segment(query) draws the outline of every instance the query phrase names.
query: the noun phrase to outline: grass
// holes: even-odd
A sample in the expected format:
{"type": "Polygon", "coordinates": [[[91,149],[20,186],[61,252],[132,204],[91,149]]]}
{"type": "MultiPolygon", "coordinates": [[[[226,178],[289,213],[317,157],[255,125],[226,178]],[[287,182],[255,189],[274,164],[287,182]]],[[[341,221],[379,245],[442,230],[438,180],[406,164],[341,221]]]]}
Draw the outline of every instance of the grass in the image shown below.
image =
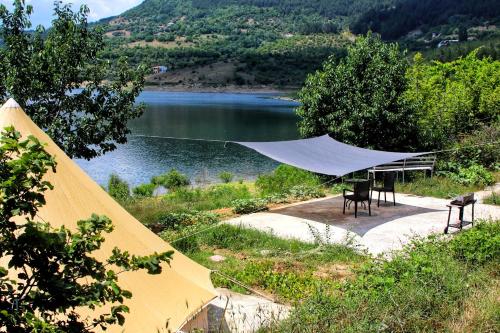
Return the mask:
{"type": "Polygon", "coordinates": [[[498,311],[500,303],[498,296],[500,257],[500,220],[481,223],[469,230],[462,232],[450,240],[438,237],[415,241],[400,253],[395,255],[390,261],[375,259],[369,260],[359,269],[355,271],[355,278],[346,280],[336,289],[332,291],[328,286],[319,289],[296,307],[289,319],[271,328],[273,332],[443,332],[496,332],[500,323],[498,311]]]}
{"type": "MultiPolygon", "coordinates": [[[[274,297],[279,301],[293,304],[315,292],[321,286],[328,286],[332,289],[346,278],[352,277],[352,270],[366,260],[365,256],[344,245],[324,245],[320,243],[313,244],[292,240],[281,239],[273,235],[255,230],[229,225],[223,225],[188,239],[180,244],[172,244],[202,265],[211,269],[219,271],[240,281],[249,286],[274,297]],[[216,263],[209,258],[215,254],[222,255],[227,259],[216,263]]],[[[248,291],[221,276],[213,274],[213,281],[215,286],[229,288],[239,292],[248,293],[248,291]]]]}
{"type": "Polygon", "coordinates": [[[144,224],[149,225],[156,222],[163,215],[170,213],[174,213],[196,211],[208,211],[231,207],[233,201],[240,199],[249,199],[255,196],[245,184],[232,183],[230,184],[223,184],[211,186],[207,188],[194,188],[196,189],[182,188],[160,197],[146,198],[141,198],[124,203],[125,208],[135,217],[144,224]]]}
{"type": "Polygon", "coordinates": [[[396,184],[396,192],[403,193],[413,194],[421,196],[425,196],[449,199],[465,193],[474,192],[481,190],[485,187],[481,185],[463,185],[449,178],[440,176],[436,176],[432,178],[418,178],[404,184],[400,183],[396,184]]]}
{"type": "Polygon", "coordinates": [[[483,202],[486,204],[495,205],[500,205],[500,192],[492,192],[492,194],[491,195],[486,197],[483,202]]]}

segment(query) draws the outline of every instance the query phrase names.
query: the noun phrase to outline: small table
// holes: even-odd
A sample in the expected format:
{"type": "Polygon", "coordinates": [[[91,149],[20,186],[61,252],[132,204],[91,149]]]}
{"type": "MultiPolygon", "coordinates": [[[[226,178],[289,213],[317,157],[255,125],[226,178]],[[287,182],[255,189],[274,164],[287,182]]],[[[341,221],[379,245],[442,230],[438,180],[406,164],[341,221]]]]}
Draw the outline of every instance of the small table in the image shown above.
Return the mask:
{"type": "Polygon", "coordinates": [[[455,228],[460,230],[464,227],[470,224],[473,225],[474,223],[474,206],[477,200],[474,199],[474,193],[470,193],[470,194],[459,197],[452,201],[447,206],[449,210],[447,225],[444,231],[446,235],[448,232],[450,227],[455,228]],[[459,218],[457,223],[450,223],[451,211],[453,207],[459,208],[459,218]],[[464,208],[472,204],[472,216],[471,221],[464,221],[464,208]]]}

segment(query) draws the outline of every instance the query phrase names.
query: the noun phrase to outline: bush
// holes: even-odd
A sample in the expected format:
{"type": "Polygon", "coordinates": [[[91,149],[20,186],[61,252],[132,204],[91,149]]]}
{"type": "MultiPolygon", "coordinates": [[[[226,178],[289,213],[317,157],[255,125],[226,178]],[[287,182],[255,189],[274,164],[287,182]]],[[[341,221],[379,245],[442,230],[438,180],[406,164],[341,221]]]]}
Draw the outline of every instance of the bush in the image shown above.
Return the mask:
{"type": "Polygon", "coordinates": [[[452,146],[453,151],[446,155],[445,158],[453,163],[467,167],[475,164],[479,164],[489,169],[494,170],[500,168],[500,143],[500,121],[490,126],[485,126],[473,132],[472,134],[464,136],[457,143],[452,146]],[[492,144],[484,144],[486,143],[494,143],[492,144]]]}
{"type": "Polygon", "coordinates": [[[234,176],[232,173],[226,171],[219,173],[219,177],[223,183],[229,183],[233,180],[234,176]]]}
{"type": "MultiPolygon", "coordinates": [[[[418,112],[416,121],[419,127],[420,139],[420,149],[431,150],[445,148],[458,141],[463,134],[471,134],[484,124],[491,124],[498,121],[498,106],[500,95],[497,90],[500,80],[500,62],[487,57],[480,59],[477,54],[479,50],[475,50],[465,57],[449,62],[428,62],[419,54],[415,55],[414,64],[407,72],[409,87],[405,93],[405,97],[409,103],[417,108],[418,112]]],[[[465,138],[462,144],[475,143],[484,144],[481,138],[485,139],[490,135],[486,133],[477,133],[465,138]]],[[[482,158],[476,153],[480,146],[466,152],[465,160],[470,158],[472,163],[480,162],[482,158]],[[472,161],[478,157],[478,161],[472,161]]]]}
{"type": "Polygon", "coordinates": [[[175,169],[171,169],[169,172],[159,176],[155,176],[151,179],[151,183],[153,184],[162,186],[170,190],[174,190],[190,185],[189,178],[175,169]]]}
{"type": "Polygon", "coordinates": [[[266,210],[268,209],[266,200],[260,199],[239,199],[232,202],[233,210],[233,212],[237,214],[248,214],[266,210]]]}
{"type": "Polygon", "coordinates": [[[318,176],[310,172],[287,165],[280,165],[273,173],[259,176],[255,184],[262,195],[271,195],[281,193],[288,193],[295,186],[299,185],[313,187],[320,187],[320,180],[318,176]]]}
{"type": "Polygon", "coordinates": [[[458,173],[449,173],[450,178],[459,183],[465,185],[482,185],[482,186],[494,184],[495,180],[494,176],[487,170],[483,166],[476,164],[466,168],[461,167],[458,169],[458,173]]]}
{"type": "Polygon", "coordinates": [[[150,184],[142,184],[134,188],[133,189],[132,191],[135,197],[139,198],[143,198],[152,197],[155,190],[157,186],[154,184],[148,183],[150,184]]]}
{"type": "Polygon", "coordinates": [[[289,192],[290,197],[291,197],[298,200],[306,200],[308,199],[324,197],[325,195],[323,191],[317,187],[306,186],[302,185],[299,185],[292,187],[289,192]]]}
{"type": "Polygon", "coordinates": [[[108,184],[108,193],[114,198],[119,201],[125,201],[129,199],[130,199],[130,191],[128,183],[120,178],[117,174],[112,174],[109,179],[108,184]]]}
{"type": "Polygon", "coordinates": [[[157,232],[161,231],[166,229],[175,230],[185,227],[191,226],[197,224],[213,224],[219,221],[218,215],[213,213],[201,212],[195,212],[175,213],[168,213],[160,216],[156,225],[157,232]]]}
{"type": "Polygon", "coordinates": [[[264,201],[265,199],[267,203],[276,204],[290,203],[289,197],[287,194],[283,193],[278,193],[276,194],[269,195],[264,197],[264,201]]]}
{"type": "Polygon", "coordinates": [[[475,264],[484,264],[490,261],[494,261],[500,264],[500,222],[492,223],[482,221],[466,232],[459,233],[456,237],[451,240],[450,244],[455,254],[455,256],[462,260],[475,264]]]}

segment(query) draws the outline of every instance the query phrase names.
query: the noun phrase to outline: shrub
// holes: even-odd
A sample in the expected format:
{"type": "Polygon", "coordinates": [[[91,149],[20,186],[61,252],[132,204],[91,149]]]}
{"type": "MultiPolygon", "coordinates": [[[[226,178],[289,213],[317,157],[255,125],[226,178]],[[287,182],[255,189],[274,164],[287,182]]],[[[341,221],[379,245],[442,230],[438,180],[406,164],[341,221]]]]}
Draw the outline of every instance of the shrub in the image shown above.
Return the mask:
{"type": "Polygon", "coordinates": [[[219,177],[223,183],[229,183],[233,180],[234,176],[232,173],[226,171],[219,173],[219,177]]]}
{"type": "Polygon", "coordinates": [[[306,186],[302,185],[298,185],[293,187],[289,190],[289,194],[292,198],[300,200],[305,200],[313,198],[317,198],[324,197],[325,195],[323,191],[318,187],[306,186]]]}
{"type": "Polygon", "coordinates": [[[184,227],[191,226],[197,224],[213,224],[219,221],[218,215],[213,213],[204,212],[200,212],[194,211],[195,212],[173,213],[167,213],[159,217],[158,222],[156,223],[157,231],[168,229],[175,230],[184,227]]]}
{"type": "Polygon", "coordinates": [[[495,180],[494,176],[487,170],[483,166],[476,164],[466,168],[461,167],[458,169],[458,173],[450,173],[450,177],[454,180],[464,185],[489,185],[494,184],[495,180]]]}
{"type": "Polygon", "coordinates": [[[268,201],[267,202],[267,203],[278,204],[288,203],[289,202],[289,198],[287,194],[283,193],[276,193],[278,194],[274,194],[266,196],[265,196],[264,200],[268,201]]]}
{"type": "Polygon", "coordinates": [[[151,180],[152,184],[164,186],[166,188],[171,190],[175,190],[189,185],[190,183],[189,178],[175,169],[171,169],[169,172],[159,176],[154,176],[151,180]]]}
{"type": "Polygon", "coordinates": [[[500,222],[489,223],[489,222],[482,221],[466,232],[459,233],[456,237],[451,240],[450,244],[455,254],[459,259],[476,264],[483,264],[492,260],[500,264],[500,222]]]}
{"type": "Polygon", "coordinates": [[[273,173],[259,176],[255,184],[262,195],[270,195],[280,193],[288,193],[294,186],[303,185],[303,186],[316,187],[320,186],[320,181],[319,177],[310,172],[287,165],[280,165],[273,173]]]}
{"type": "Polygon", "coordinates": [[[266,210],[268,209],[266,200],[260,199],[239,199],[232,202],[233,210],[233,212],[237,214],[248,214],[266,210]]]}
{"type": "MultiPolygon", "coordinates": [[[[418,112],[416,121],[419,127],[421,149],[430,150],[441,149],[457,142],[464,133],[472,133],[484,124],[490,124],[498,121],[498,108],[499,98],[498,87],[500,80],[500,62],[487,57],[480,59],[477,49],[465,57],[449,62],[428,62],[419,54],[415,55],[414,64],[407,72],[408,88],[405,93],[405,99],[417,108],[418,112]]],[[[458,145],[473,143],[484,143],[481,138],[485,139],[489,135],[485,134],[474,134],[458,145]]],[[[474,159],[479,158],[476,163],[483,159],[476,153],[479,147],[464,151],[466,160],[470,158],[472,163],[474,159]]]]}
{"type": "Polygon", "coordinates": [[[130,191],[128,183],[120,178],[119,176],[115,174],[111,174],[111,175],[108,182],[108,193],[114,198],[119,201],[125,201],[129,199],[130,197],[130,191]]]}
{"type": "Polygon", "coordinates": [[[445,155],[446,160],[450,161],[453,163],[467,167],[475,164],[479,164],[492,170],[500,168],[500,143],[500,122],[497,122],[490,126],[485,126],[473,132],[472,134],[463,136],[460,140],[451,147],[453,151],[445,155]],[[491,144],[484,144],[486,143],[493,143],[491,144]]]}
{"type": "Polygon", "coordinates": [[[133,189],[132,191],[135,197],[141,198],[152,197],[155,190],[157,186],[154,184],[148,183],[150,184],[142,184],[134,188],[133,189]]]}

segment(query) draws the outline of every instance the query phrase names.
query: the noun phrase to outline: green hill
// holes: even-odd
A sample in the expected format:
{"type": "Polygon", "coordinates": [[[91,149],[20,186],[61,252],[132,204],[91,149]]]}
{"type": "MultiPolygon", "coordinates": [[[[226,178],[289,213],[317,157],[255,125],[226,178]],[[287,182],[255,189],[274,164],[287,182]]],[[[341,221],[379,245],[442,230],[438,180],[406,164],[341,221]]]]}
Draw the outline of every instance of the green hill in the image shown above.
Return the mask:
{"type": "Polygon", "coordinates": [[[433,27],[445,26],[452,30],[442,35],[448,38],[456,29],[453,19],[467,10],[467,21],[481,26],[489,16],[498,17],[494,9],[480,18],[477,17],[495,0],[476,0],[477,7],[466,0],[444,0],[433,6],[434,1],[400,0],[158,0],[147,0],[119,16],[103,20],[98,23],[104,27],[109,43],[105,56],[112,59],[125,54],[134,64],[145,63],[150,66],[163,65],[169,67],[169,73],[148,77],[148,83],[152,85],[167,85],[185,87],[255,86],[299,87],[307,75],[317,69],[328,56],[343,56],[346,46],[355,36],[349,32],[349,26],[356,32],[364,32],[369,29],[379,31],[390,39],[398,38],[415,49],[435,48],[439,40],[433,40],[433,44],[427,44],[425,37],[434,32],[433,27]],[[408,39],[406,35],[414,29],[424,29],[424,33],[408,39]],[[462,6],[451,6],[450,2],[461,2],[462,6]],[[443,6],[450,9],[443,12],[443,6]]]}

